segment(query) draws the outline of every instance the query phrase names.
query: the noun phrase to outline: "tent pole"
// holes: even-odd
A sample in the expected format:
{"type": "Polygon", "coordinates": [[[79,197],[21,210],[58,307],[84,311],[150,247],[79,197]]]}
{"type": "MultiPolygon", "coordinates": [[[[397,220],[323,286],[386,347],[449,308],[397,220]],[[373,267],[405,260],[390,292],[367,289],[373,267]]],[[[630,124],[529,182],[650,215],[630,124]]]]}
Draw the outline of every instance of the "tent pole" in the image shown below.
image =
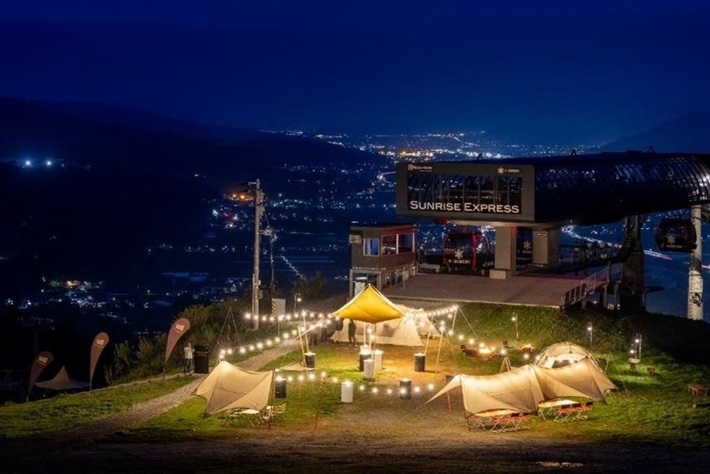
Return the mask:
{"type": "Polygon", "coordinates": [[[427,338],[425,346],[425,352],[424,350],[425,355],[427,354],[429,342],[432,336],[432,333],[431,328],[433,324],[431,321],[427,330],[427,338]]]}
{"type": "Polygon", "coordinates": [[[306,352],[309,352],[307,336],[306,337],[307,331],[305,332],[304,333],[301,329],[301,325],[299,324],[298,328],[299,336],[299,340],[301,348],[302,354],[302,361],[301,361],[303,366],[306,366],[306,362],[305,355],[306,352]],[[305,340],[305,351],[304,348],[304,338],[305,340]]]}
{"type": "Polygon", "coordinates": [[[324,378],[322,376],[320,382],[319,380],[318,394],[316,407],[316,411],[314,425],[314,430],[318,429],[317,428],[319,415],[321,399],[322,391],[324,382],[324,378]]]}
{"type": "MultiPolygon", "coordinates": [[[[437,360],[435,366],[435,372],[438,371],[438,367],[440,358],[441,347],[442,345],[443,333],[440,338],[439,346],[437,356],[437,360]]],[[[456,318],[457,312],[455,312],[453,317],[451,330],[452,328],[452,331],[455,326],[456,322],[456,318]]],[[[448,337],[448,333],[447,331],[447,335],[448,337]]]]}

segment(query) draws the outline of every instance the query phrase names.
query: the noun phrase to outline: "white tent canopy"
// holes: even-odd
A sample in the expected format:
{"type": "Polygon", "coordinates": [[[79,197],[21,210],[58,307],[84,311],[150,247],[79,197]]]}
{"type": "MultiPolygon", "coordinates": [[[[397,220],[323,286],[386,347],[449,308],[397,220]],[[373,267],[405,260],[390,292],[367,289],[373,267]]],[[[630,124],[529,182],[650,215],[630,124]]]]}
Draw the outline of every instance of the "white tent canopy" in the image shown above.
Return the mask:
{"type": "Polygon", "coordinates": [[[535,365],[548,368],[563,366],[575,362],[579,361],[585,358],[589,358],[595,366],[597,365],[591,353],[585,348],[577,344],[570,342],[562,342],[553,344],[542,350],[536,359],[535,365]]]}
{"type": "Polygon", "coordinates": [[[62,366],[59,371],[55,376],[55,377],[49,380],[35,383],[34,385],[40,388],[59,391],[66,390],[77,390],[89,387],[89,382],[73,379],[68,372],[65,366],[62,366]]]}
{"type": "Polygon", "coordinates": [[[613,384],[594,364],[590,359],[585,359],[564,367],[550,369],[529,365],[513,369],[510,371],[488,376],[479,376],[459,375],[455,377],[433,397],[429,401],[434,399],[454,388],[461,386],[465,410],[470,413],[479,413],[483,411],[498,409],[508,409],[530,413],[537,412],[539,402],[562,397],[580,397],[603,401],[607,391],[616,388],[613,384]]]}
{"type": "Polygon", "coordinates": [[[273,379],[273,372],[255,372],[243,370],[238,367],[223,360],[197,388],[193,394],[204,398],[207,402],[205,413],[212,414],[229,409],[240,408],[248,408],[261,410],[268,405],[273,379]]]}

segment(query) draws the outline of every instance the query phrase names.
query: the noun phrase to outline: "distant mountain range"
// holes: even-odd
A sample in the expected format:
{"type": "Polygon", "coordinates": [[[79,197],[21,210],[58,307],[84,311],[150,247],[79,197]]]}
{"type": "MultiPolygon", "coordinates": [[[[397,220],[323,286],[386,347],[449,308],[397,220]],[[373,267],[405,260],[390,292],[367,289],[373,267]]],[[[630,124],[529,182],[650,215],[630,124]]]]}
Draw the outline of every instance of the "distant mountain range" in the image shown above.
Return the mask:
{"type": "MultiPolygon", "coordinates": [[[[316,184],[344,196],[370,188],[375,171],[389,166],[381,156],[310,139],[190,122],[164,117],[151,113],[91,103],[54,103],[0,98],[0,288],[14,292],[35,288],[38,280],[48,274],[124,279],[145,271],[145,250],[151,242],[186,243],[204,234],[210,213],[219,194],[260,177],[268,193],[275,189],[291,198],[314,199],[316,184]],[[54,158],[61,167],[25,169],[22,160],[54,158]],[[314,174],[312,166],[330,165],[321,175],[314,174]],[[339,171],[358,169],[368,172],[343,174],[339,171]]],[[[710,115],[697,114],[659,125],[648,131],[606,144],[603,151],[653,148],[659,152],[710,152],[710,115]]]]}
{"type": "MultiPolygon", "coordinates": [[[[40,277],[62,275],[84,278],[125,280],[145,270],[145,252],[148,245],[157,242],[183,243],[192,242],[205,233],[214,203],[220,194],[260,177],[267,192],[278,189],[294,199],[313,193],[312,175],[306,165],[332,164],[350,168],[362,164],[382,164],[382,158],[376,155],[308,139],[268,134],[234,128],[191,123],[143,112],[87,103],[52,103],[0,98],[0,273],[0,288],[11,293],[35,289],[40,277]],[[33,166],[24,166],[24,159],[34,160],[33,166]],[[43,164],[49,157],[54,161],[52,167],[43,164]]],[[[348,175],[347,185],[360,189],[370,186],[362,178],[348,175]]]]}
{"type": "Polygon", "coordinates": [[[189,178],[199,177],[218,189],[227,189],[235,183],[268,176],[273,179],[283,175],[283,164],[297,164],[301,165],[371,163],[382,162],[378,155],[304,138],[255,132],[242,129],[193,123],[164,117],[151,113],[88,103],[54,103],[9,99],[0,99],[0,161],[15,160],[27,156],[52,157],[82,165],[138,170],[156,175],[189,178]]]}
{"type": "Polygon", "coordinates": [[[658,152],[675,152],[706,153],[710,152],[710,114],[704,113],[697,113],[678,118],[655,126],[648,130],[635,134],[626,136],[607,144],[602,147],[602,151],[648,150],[652,149],[658,152]]]}

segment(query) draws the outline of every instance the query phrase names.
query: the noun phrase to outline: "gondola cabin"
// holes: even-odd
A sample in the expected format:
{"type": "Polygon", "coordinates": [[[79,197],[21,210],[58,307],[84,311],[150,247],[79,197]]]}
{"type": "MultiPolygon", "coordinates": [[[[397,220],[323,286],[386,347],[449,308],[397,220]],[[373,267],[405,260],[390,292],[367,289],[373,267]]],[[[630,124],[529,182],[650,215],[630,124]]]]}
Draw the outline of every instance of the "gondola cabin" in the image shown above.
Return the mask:
{"type": "Polygon", "coordinates": [[[443,242],[443,262],[448,272],[457,272],[466,273],[470,272],[483,274],[493,267],[494,261],[494,252],[487,237],[480,231],[469,231],[465,232],[452,232],[447,235],[443,242]]]}
{"type": "Polygon", "coordinates": [[[684,252],[690,253],[696,248],[697,242],[697,237],[694,225],[691,220],[678,218],[663,218],[656,228],[654,234],[655,241],[659,250],[667,251],[684,252]]]}

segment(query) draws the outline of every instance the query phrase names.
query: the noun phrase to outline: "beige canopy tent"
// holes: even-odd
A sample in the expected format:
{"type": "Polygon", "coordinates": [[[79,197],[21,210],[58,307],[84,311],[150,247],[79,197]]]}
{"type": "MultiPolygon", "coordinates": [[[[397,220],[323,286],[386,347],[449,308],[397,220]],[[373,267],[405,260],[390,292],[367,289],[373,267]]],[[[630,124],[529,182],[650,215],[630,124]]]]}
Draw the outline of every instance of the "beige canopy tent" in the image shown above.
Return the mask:
{"type": "Polygon", "coordinates": [[[89,387],[89,382],[76,380],[70,376],[65,366],[62,366],[58,373],[50,380],[35,383],[35,386],[45,389],[61,391],[64,390],[77,390],[89,387]]]}
{"type": "Polygon", "coordinates": [[[462,387],[464,407],[468,413],[479,413],[483,411],[498,409],[510,409],[530,413],[537,412],[539,402],[562,397],[580,397],[603,401],[607,391],[616,388],[610,380],[588,358],[561,368],[550,369],[529,365],[513,369],[507,372],[488,376],[457,375],[443,388],[428,401],[430,401],[456,387],[462,387]]]}
{"type": "Polygon", "coordinates": [[[193,394],[204,398],[207,402],[205,413],[212,414],[235,408],[247,408],[262,410],[268,405],[273,379],[273,372],[254,372],[244,370],[228,362],[223,360],[196,389],[193,394]]]}
{"type": "Polygon", "coordinates": [[[508,409],[525,412],[537,412],[539,402],[545,400],[534,372],[530,366],[524,366],[505,372],[488,376],[457,375],[443,388],[428,401],[433,400],[452,389],[461,386],[463,395],[464,407],[468,413],[478,413],[489,410],[500,409],[508,409]]]}
{"type": "Polygon", "coordinates": [[[537,366],[533,366],[535,372],[546,399],[562,397],[583,397],[599,401],[603,401],[607,392],[617,388],[596,365],[591,359],[585,358],[578,361],[562,367],[551,369],[537,366]]]}

